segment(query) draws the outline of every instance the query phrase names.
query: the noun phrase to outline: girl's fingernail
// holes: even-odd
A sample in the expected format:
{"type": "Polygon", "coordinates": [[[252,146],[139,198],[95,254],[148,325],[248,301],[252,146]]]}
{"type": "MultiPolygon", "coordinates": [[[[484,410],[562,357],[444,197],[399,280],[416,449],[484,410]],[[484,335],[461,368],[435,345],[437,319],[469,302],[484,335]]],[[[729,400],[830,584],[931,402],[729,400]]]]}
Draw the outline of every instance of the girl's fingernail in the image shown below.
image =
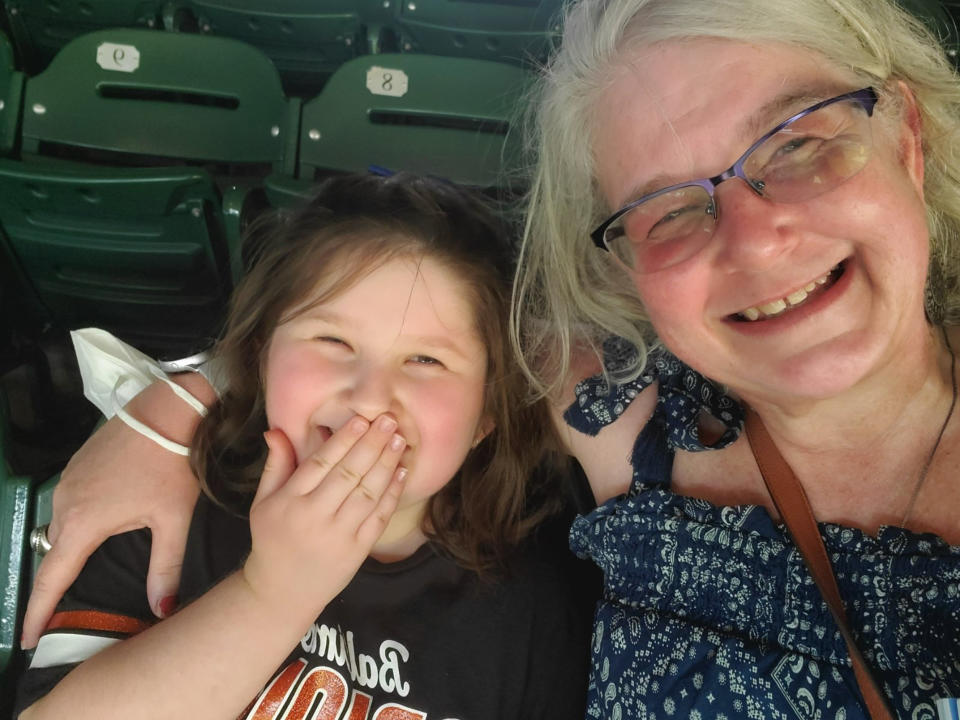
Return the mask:
{"type": "Polygon", "coordinates": [[[405,443],[403,437],[395,433],[392,437],[390,443],[391,449],[396,451],[401,449],[405,443]]]}
{"type": "Polygon", "coordinates": [[[408,473],[408,469],[404,467],[397,468],[396,475],[395,475],[397,482],[403,482],[406,478],[408,473]]]}
{"type": "Polygon", "coordinates": [[[351,431],[358,435],[362,434],[368,429],[369,423],[365,419],[357,417],[352,420],[350,424],[351,431]]]}
{"type": "Polygon", "coordinates": [[[390,432],[394,430],[397,426],[397,421],[393,418],[389,416],[383,416],[378,420],[378,425],[381,430],[385,432],[390,432]]]}
{"type": "Polygon", "coordinates": [[[159,605],[160,615],[163,619],[167,617],[177,608],[178,600],[176,595],[169,595],[160,600],[159,605]]]}

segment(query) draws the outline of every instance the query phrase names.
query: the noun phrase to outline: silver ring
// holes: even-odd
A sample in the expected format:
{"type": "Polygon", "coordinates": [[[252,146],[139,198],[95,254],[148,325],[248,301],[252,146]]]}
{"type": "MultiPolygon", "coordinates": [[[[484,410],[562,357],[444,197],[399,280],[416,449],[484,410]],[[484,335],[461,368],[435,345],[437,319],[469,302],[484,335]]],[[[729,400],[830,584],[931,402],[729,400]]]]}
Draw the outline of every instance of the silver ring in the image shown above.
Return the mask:
{"type": "Polygon", "coordinates": [[[47,536],[48,524],[44,524],[32,529],[30,536],[30,546],[35,553],[42,556],[49,552],[53,547],[47,536]]]}

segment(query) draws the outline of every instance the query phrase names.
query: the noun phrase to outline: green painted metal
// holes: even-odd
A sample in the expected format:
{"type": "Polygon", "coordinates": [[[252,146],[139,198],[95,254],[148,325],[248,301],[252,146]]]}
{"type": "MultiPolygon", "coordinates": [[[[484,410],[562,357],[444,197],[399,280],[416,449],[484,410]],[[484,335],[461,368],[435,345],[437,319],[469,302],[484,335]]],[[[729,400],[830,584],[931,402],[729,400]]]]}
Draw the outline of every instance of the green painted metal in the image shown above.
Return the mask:
{"type": "Polygon", "coordinates": [[[460,0],[400,0],[396,2],[395,21],[401,31],[403,51],[475,58],[518,63],[541,62],[547,57],[559,40],[561,0],[531,0],[509,3],[486,0],[467,2],[460,0]]]}
{"type": "Polygon", "coordinates": [[[0,589],[0,674],[6,669],[19,646],[20,610],[23,591],[21,579],[26,553],[27,523],[30,495],[30,483],[27,477],[10,477],[6,469],[0,468],[0,576],[3,580],[0,589]]]}
{"type": "Polygon", "coordinates": [[[239,41],[169,32],[116,29],[82,35],[64,47],[44,73],[26,81],[21,161],[5,161],[0,168],[0,241],[27,281],[49,321],[61,327],[100,325],[145,350],[171,354],[218,334],[227,296],[240,269],[239,249],[246,193],[270,172],[294,174],[300,102],[285,98],[277,71],[263,53],[239,41]],[[217,188],[223,168],[231,169],[227,191],[217,188]]]}
{"type": "Polygon", "coordinates": [[[237,0],[184,0],[176,5],[188,11],[198,32],[243,40],[268,55],[289,85],[319,88],[330,74],[342,63],[368,51],[365,26],[355,0],[237,0]]]}
{"type": "Polygon", "coordinates": [[[61,327],[102,326],[138,346],[158,352],[191,347],[200,338],[216,336],[230,286],[228,250],[219,216],[220,199],[212,178],[204,170],[188,168],[109,168],[0,160],[0,219],[8,251],[17,262],[52,321],[61,327]]]}
{"type": "Polygon", "coordinates": [[[56,143],[75,147],[202,162],[261,163],[281,169],[287,144],[288,104],[275,68],[261,52],[239,41],[176,33],[116,29],[101,31],[78,37],[62,49],[47,69],[26,83],[23,125],[23,153],[30,154],[41,152],[40,143],[56,143]]]}
{"type": "Polygon", "coordinates": [[[7,0],[4,4],[9,25],[15,41],[29,71],[36,72],[44,68],[64,45],[77,36],[103,28],[114,27],[136,27],[147,28],[160,26],[160,0],[23,0],[7,0]]]}
{"type": "Polygon", "coordinates": [[[24,74],[15,69],[13,49],[9,41],[4,34],[0,32],[0,156],[11,154],[15,149],[18,137],[20,114],[22,107],[24,80],[24,74]]]}
{"type": "Polygon", "coordinates": [[[503,180],[518,158],[520,143],[512,124],[520,98],[531,79],[529,71],[514,65],[472,59],[400,54],[383,54],[355,59],[342,65],[329,81],[321,94],[303,105],[300,139],[300,176],[309,180],[329,171],[362,171],[371,166],[428,174],[465,184],[489,188],[503,180]]]}
{"type": "MultiPolygon", "coordinates": [[[[30,510],[30,530],[44,524],[49,524],[53,514],[53,495],[56,487],[60,480],[60,474],[58,473],[35,487],[30,510]]],[[[42,557],[28,549],[29,555],[29,564],[25,564],[24,569],[27,579],[31,586],[42,557]]]]}
{"type": "MultiPolygon", "coordinates": [[[[8,414],[4,397],[0,394],[0,675],[5,675],[8,668],[15,669],[14,660],[19,650],[20,625],[25,595],[24,580],[26,568],[30,499],[30,478],[15,476],[10,470],[6,457],[6,449],[8,445],[8,414]]],[[[4,679],[2,686],[6,687],[10,684],[4,679]]],[[[0,704],[0,713],[4,708],[0,704]]]]}

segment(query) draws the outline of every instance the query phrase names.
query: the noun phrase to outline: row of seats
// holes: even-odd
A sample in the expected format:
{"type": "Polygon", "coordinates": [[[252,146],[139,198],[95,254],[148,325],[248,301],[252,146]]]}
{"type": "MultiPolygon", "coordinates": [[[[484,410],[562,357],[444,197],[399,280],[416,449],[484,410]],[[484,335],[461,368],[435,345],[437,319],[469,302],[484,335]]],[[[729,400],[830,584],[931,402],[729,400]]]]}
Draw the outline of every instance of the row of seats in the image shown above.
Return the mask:
{"type": "Polygon", "coordinates": [[[274,62],[289,87],[318,87],[342,63],[367,53],[412,52],[520,63],[544,59],[558,35],[557,17],[561,0],[322,0],[137,0],[7,0],[6,15],[10,30],[30,72],[40,71],[70,39],[88,32],[111,27],[139,27],[191,32],[242,40],[266,53],[274,62]]]}
{"type": "Polygon", "coordinates": [[[483,188],[498,185],[517,156],[517,133],[508,132],[531,73],[520,66],[477,59],[408,54],[363,55],[340,65],[317,96],[306,100],[285,95],[274,63],[256,48],[235,40],[201,35],[112,28],[81,35],[62,48],[44,72],[29,78],[12,68],[10,47],[0,35],[0,129],[0,247],[11,260],[24,317],[36,326],[100,325],[150,352],[177,355],[216,333],[226,298],[243,269],[239,235],[246,221],[267,206],[282,206],[304,195],[317,179],[332,172],[361,171],[373,167],[424,173],[483,188]]]}
{"type": "MultiPolygon", "coordinates": [[[[69,37],[71,31],[109,22],[139,22],[162,17],[177,26],[189,12],[200,18],[201,34],[117,27],[80,34],[58,49],[44,71],[34,76],[16,68],[12,45],[0,34],[0,157],[0,238],[0,252],[10,259],[9,268],[0,269],[0,287],[11,285],[5,304],[32,327],[98,324],[154,354],[178,355],[216,334],[227,296],[243,265],[239,241],[243,224],[266,206],[280,206],[302,196],[311,183],[326,173],[380,167],[426,173],[482,188],[502,184],[518,158],[517,133],[508,132],[531,73],[521,65],[473,58],[411,53],[363,54],[336,65],[316,96],[302,98],[285,91],[276,63],[250,43],[214,35],[214,28],[240,27],[259,32],[274,22],[302,29],[321,16],[314,0],[282,0],[266,11],[260,1],[159,2],[7,1],[11,29],[31,39],[69,37]]],[[[389,17],[433,17],[436,28],[449,27],[455,14],[449,0],[408,0],[402,7],[391,0],[387,6],[357,2],[351,16],[366,29],[389,17]]],[[[949,14],[933,0],[902,0],[930,23],[953,50],[957,34],[949,14]]],[[[494,5],[459,2],[463,27],[492,22],[494,5]]],[[[546,2],[518,2],[505,7],[546,17],[546,2]]],[[[340,17],[348,7],[332,0],[322,4],[324,23],[340,17]]]]}

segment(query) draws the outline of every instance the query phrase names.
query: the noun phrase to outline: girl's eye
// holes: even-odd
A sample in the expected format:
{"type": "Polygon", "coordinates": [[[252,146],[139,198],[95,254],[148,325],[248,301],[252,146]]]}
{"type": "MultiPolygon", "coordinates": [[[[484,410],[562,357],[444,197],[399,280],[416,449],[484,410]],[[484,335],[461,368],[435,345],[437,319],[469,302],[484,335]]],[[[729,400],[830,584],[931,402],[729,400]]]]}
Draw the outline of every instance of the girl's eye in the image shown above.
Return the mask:
{"type": "Polygon", "coordinates": [[[346,347],[350,346],[343,340],[337,337],[333,336],[320,336],[315,338],[316,341],[346,347]]]}
{"type": "Polygon", "coordinates": [[[442,366],[443,364],[438,360],[432,357],[424,355],[415,355],[410,358],[410,361],[416,364],[427,365],[431,365],[442,366]]]}

